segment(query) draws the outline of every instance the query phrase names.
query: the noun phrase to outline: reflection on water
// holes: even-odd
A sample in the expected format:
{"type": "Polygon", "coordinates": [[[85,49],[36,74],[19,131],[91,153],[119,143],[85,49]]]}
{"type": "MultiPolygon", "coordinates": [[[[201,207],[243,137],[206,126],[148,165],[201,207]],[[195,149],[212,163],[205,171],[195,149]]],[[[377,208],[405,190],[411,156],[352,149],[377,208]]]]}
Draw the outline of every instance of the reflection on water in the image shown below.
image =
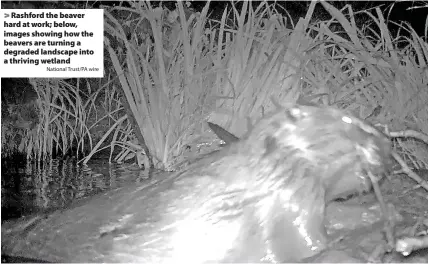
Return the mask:
{"type": "Polygon", "coordinates": [[[27,164],[25,168],[11,168],[11,166],[2,166],[1,177],[2,183],[1,202],[2,210],[1,217],[2,221],[42,211],[47,211],[65,207],[77,200],[90,197],[101,192],[117,188],[128,184],[137,182],[146,179],[146,172],[139,169],[137,165],[123,164],[109,164],[104,160],[95,160],[86,166],[78,166],[72,161],[65,161],[53,160],[44,164],[27,164]]]}

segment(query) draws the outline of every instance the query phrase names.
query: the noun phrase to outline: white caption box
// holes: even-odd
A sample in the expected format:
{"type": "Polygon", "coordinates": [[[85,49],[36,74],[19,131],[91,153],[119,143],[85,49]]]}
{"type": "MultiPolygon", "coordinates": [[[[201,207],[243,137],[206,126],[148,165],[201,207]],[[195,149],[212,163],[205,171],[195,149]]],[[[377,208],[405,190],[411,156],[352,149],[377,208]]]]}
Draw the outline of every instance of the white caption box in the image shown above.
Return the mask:
{"type": "Polygon", "coordinates": [[[12,77],[45,78],[54,77],[63,78],[86,77],[104,77],[104,61],[103,44],[104,34],[103,9],[1,9],[0,14],[2,19],[0,29],[1,66],[0,75],[4,77],[12,77]]]}

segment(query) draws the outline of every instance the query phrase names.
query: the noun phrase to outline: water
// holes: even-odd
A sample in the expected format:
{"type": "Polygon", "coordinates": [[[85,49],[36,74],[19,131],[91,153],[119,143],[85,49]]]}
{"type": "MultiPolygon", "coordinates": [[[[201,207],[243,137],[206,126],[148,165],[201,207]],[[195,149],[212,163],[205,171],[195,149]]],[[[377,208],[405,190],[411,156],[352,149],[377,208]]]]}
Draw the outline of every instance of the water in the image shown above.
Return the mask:
{"type": "Polygon", "coordinates": [[[2,181],[1,204],[2,208],[1,215],[1,221],[41,212],[47,212],[61,208],[64,208],[78,200],[90,197],[102,192],[120,187],[132,183],[139,182],[147,178],[146,171],[139,169],[138,166],[129,164],[110,164],[105,160],[94,160],[86,166],[78,166],[72,161],[66,161],[52,160],[41,166],[37,164],[28,164],[15,167],[8,165],[2,167],[1,177],[2,181]]]}

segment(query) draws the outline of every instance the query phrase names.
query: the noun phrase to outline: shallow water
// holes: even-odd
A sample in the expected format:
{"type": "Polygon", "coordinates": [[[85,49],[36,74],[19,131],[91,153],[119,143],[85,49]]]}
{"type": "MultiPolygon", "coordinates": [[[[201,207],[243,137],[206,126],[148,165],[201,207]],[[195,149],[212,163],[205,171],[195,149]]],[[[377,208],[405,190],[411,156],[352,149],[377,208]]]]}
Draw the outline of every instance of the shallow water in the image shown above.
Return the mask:
{"type": "MultiPolygon", "coordinates": [[[[109,249],[112,245],[112,236],[120,237],[131,230],[133,235],[137,225],[132,225],[104,235],[106,227],[115,227],[118,219],[123,222],[124,210],[130,206],[134,209],[126,211],[134,214],[140,203],[128,197],[128,190],[139,189],[135,183],[141,182],[149,184],[145,172],[135,165],[125,164],[109,164],[104,160],[95,160],[86,166],[77,166],[71,162],[61,162],[55,160],[43,166],[28,165],[24,168],[2,167],[2,221],[13,218],[34,214],[35,216],[2,223],[2,251],[10,255],[21,257],[37,257],[43,260],[59,260],[68,254],[59,255],[57,259],[47,257],[61,249],[74,249],[78,251],[78,246],[87,243],[89,249],[97,249],[96,244],[109,249]],[[33,247],[41,241],[53,248],[44,248],[44,256],[41,249],[33,248],[32,255],[24,246],[28,244],[28,239],[34,239],[33,247]],[[59,240],[56,232],[58,230],[72,239],[59,240]],[[37,212],[52,212],[51,217],[37,212]],[[32,237],[36,231],[41,233],[41,237],[32,237]],[[69,209],[65,211],[53,212],[60,208],[69,209]],[[11,245],[8,251],[3,249],[6,245],[11,245]],[[123,200],[120,195],[129,198],[123,200]]],[[[343,203],[332,203],[327,207],[326,224],[327,230],[332,239],[342,238],[332,249],[316,256],[307,262],[348,262],[372,259],[384,262],[421,262],[428,257],[426,249],[416,251],[406,258],[395,252],[386,255],[384,249],[376,250],[379,245],[384,246],[386,242],[383,234],[384,224],[379,222],[382,218],[379,207],[373,194],[353,199],[343,203]]],[[[426,198],[415,195],[426,193],[422,190],[413,190],[414,183],[407,178],[398,175],[382,183],[382,192],[386,201],[395,204],[396,209],[404,217],[397,217],[395,231],[397,235],[404,235],[409,227],[415,228],[415,223],[428,215],[426,198]],[[407,186],[414,191],[404,195],[403,190],[407,186]]],[[[89,255],[83,254],[82,260],[90,259],[89,255]]],[[[24,262],[23,258],[18,258],[17,261],[24,262]]],[[[417,229],[425,229],[422,224],[417,229]]]]}
{"type": "Polygon", "coordinates": [[[110,164],[104,159],[93,160],[86,166],[78,165],[72,161],[60,161],[55,159],[42,165],[35,164],[17,165],[2,165],[1,175],[2,183],[2,196],[1,203],[2,207],[1,220],[3,221],[40,212],[47,212],[66,207],[72,203],[79,200],[91,197],[102,192],[118,188],[127,184],[141,181],[147,178],[146,171],[142,170],[137,166],[132,164],[110,164]]]}

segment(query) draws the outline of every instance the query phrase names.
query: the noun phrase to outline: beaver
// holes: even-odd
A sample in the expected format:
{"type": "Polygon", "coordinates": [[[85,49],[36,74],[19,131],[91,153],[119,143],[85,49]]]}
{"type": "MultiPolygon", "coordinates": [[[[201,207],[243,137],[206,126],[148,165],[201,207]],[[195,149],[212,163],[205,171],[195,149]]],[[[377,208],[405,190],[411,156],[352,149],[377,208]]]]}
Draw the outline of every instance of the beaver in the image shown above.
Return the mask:
{"type": "Polygon", "coordinates": [[[38,226],[33,227],[23,242],[11,238],[8,254],[34,256],[57,262],[127,262],[170,263],[249,262],[296,262],[312,256],[326,248],[328,242],[324,222],[324,214],[326,203],[344,192],[367,191],[371,186],[367,172],[379,174],[385,171],[390,154],[390,141],[384,134],[363,121],[334,108],[302,105],[290,105],[277,109],[257,122],[246,136],[199,160],[180,172],[164,177],[154,177],[150,184],[136,185],[114,191],[86,204],[50,217],[38,226]],[[94,235],[93,229],[105,231],[94,235]]]}
{"type": "Polygon", "coordinates": [[[109,261],[142,262],[184,262],[189,263],[224,262],[278,262],[297,261],[313,255],[326,247],[327,240],[324,224],[325,203],[345,191],[367,191],[371,184],[365,172],[382,173],[390,153],[390,141],[385,135],[365,122],[331,107],[293,105],[281,108],[260,120],[246,137],[227,146],[213,155],[199,161],[170,179],[152,187],[146,188],[142,213],[146,216],[144,221],[133,222],[132,232],[141,235],[123,238],[114,243],[109,255],[109,261]],[[119,258],[113,252],[127,252],[119,258]]]}
{"type": "MultiPolygon", "coordinates": [[[[325,202],[328,202],[339,199],[344,199],[349,197],[354,194],[358,193],[358,190],[347,184],[347,177],[342,177],[333,187],[332,185],[325,202]],[[347,187],[351,187],[348,189],[347,187]]],[[[222,127],[216,124],[211,122],[207,122],[209,127],[219,139],[223,141],[224,145],[231,144],[235,142],[239,141],[239,138],[233,134],[222,127]]],[[[352,166],[348,168],[347,174],[354,173],[356,177],[352,179],[356,179],[360,178],[362,184],[369,184],[359,190],[367,191],[370,187],[371,183],[366,181],[366,175],[362,169],[355,166],[353,168],[352,166]]],[[[377,131],[367,124],[359,120],[354,118],[354,122],[357,126],[361,126],[363,130],[364,128],[369,133],[379,134],[379,131],[377,131]]],[[[323,107],[316,104],[310,104],[306,103],[303,105],[318,107],[323,107]]],[[[390,167],[389,159],[384,159],[386,167],[390,167]]],[[[386,141],[386,145],[384,146],[388,147],[388,142],[386,141]]],[[[384,145],[381,141],[379,145],[384,145]]],[[[351,119],[351,116],[346,117],[351,119]]]]}

